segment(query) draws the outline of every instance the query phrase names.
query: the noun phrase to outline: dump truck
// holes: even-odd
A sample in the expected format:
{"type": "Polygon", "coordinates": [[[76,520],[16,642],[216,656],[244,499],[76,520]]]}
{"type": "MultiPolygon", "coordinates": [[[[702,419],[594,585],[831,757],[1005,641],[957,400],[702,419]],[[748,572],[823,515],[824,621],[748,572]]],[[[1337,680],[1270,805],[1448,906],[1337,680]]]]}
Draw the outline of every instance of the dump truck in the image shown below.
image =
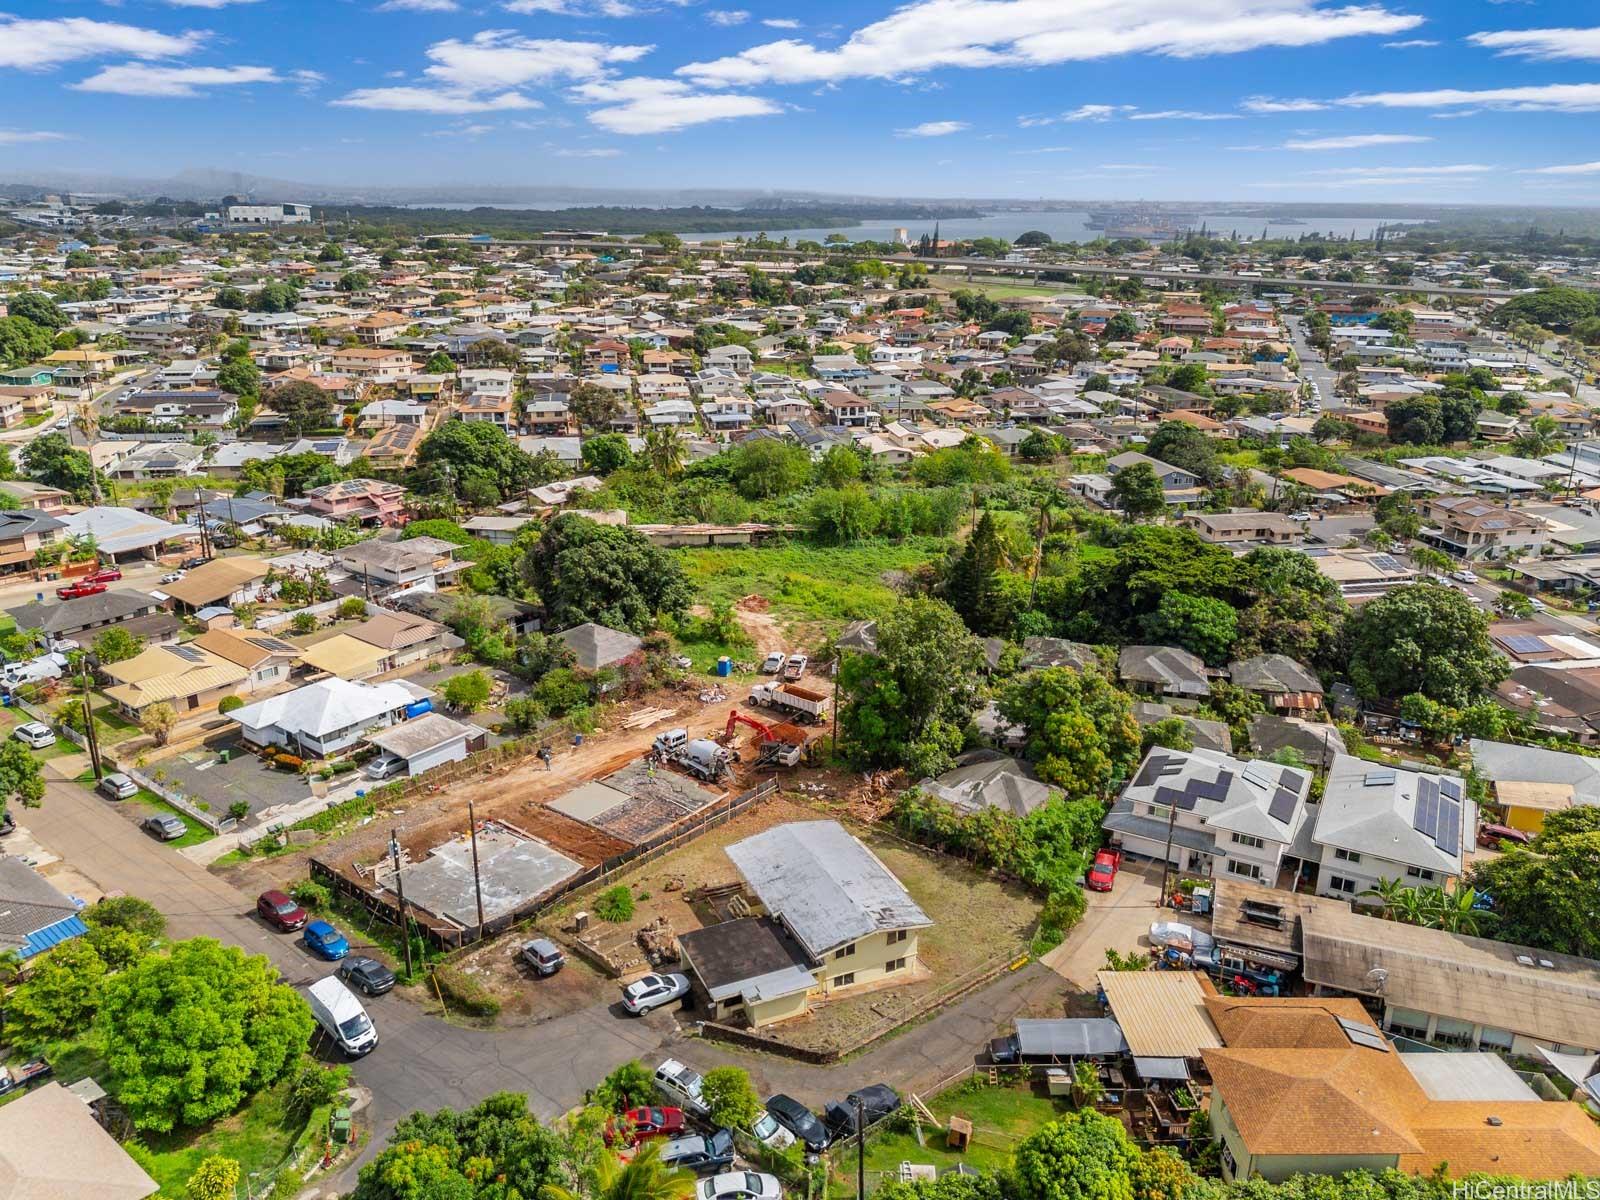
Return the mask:
{"type": "Polygon", "coordinates": [[[827,694],[790,683],[778,684],[759,684],[752,688],[749,699],[752,705],[780,710],[800,721],[815,722],[827,720],[829,699],[827,694]]]}

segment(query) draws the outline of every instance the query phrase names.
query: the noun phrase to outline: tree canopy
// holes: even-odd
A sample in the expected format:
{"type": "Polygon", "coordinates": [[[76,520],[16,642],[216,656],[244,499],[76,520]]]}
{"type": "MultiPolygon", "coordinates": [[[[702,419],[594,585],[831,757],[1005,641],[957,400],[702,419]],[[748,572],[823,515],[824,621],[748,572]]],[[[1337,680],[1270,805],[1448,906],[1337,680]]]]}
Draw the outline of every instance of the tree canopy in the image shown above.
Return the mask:
{"type": "Polygon", "coordinates": [[[1488,639],[1489,617],[1460,592],[1427,582],[1396,589],[1358,608],[1345,623],[1349,675],[1359,694],[1367,699],[1390,698],[1416,692],[1453,707],[1464,708],[1499,683],[1509,671],[1505,661],[1488,639]]]}
{"type": "Polygon", "coordinates": [[[576,514],[562,514],[548,524],[539,539],[528,547],[523,562],[523,575],[545,604],[550,627],[558,630],[589,621],[641,634],[654,627],[658,614],[680,616],[691,603],[692,592],[676,556],[651,544],[643,534],[628,527],[604,526],[576,514]]]}
{"type": "Polygon", "coordinates": [[[1009,724],[1020,727],[1026,735],[1026,754],[1042,780],[1057,785],[1073,796],[1103,793],[1115,778],[1128,776],[1139,757],[1141,736],[1133,716],[1130,696],[1116,688],[1098,671],[1079,672],[1059,667],[1025,672],[1001,695],[998,712],[1009,724]]]}
{"type": "Polygon", "coordinates": [[[61,432],[52,432],[36,437],[23,448],[21,458],[24,470],[34,479],[49,486],[63,489],[81,501],[87,499],[92,491],[94,476],[93,464],[87,453],[72,446],[67,435],[61,432]]]}
{"type": "Polygon", "coordinates": [[[459,496],[475,507],[486,507],[520,495],[528,489],[560,477],[561,469],[552,457],[535,457],[524,452],[504,430],[489,422],[446,421],[428,434],[419,447],[416,468],[412,475],[412,486],[421,491],[449,496],[459,496]]]}

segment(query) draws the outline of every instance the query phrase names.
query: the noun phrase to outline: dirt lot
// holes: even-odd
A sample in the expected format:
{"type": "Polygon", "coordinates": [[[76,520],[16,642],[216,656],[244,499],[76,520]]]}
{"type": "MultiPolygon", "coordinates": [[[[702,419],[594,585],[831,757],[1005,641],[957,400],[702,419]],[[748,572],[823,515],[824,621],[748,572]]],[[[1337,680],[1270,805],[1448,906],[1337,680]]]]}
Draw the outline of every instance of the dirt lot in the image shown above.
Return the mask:
{"type": "Polygon", "coordinates": [[[501,1000],[502,1010],[495,1023],[500,1027],[534,1025],[591,1005],[598,999],[615,997],[617,986],[567,948],[567,965],[553,977],[540,978],[518,961],[517,954],[528,934],[519,933],[489,942],[454,963],[457,967],[474,977],[501,1000]]]}

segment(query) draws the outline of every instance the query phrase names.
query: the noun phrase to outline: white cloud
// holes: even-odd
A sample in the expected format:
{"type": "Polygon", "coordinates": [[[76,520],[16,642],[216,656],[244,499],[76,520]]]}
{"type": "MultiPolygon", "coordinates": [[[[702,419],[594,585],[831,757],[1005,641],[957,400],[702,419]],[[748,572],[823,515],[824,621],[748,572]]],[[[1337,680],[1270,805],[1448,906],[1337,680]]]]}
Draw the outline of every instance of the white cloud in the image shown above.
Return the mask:
{"type": "Polygon", "coordinates": [[[330,103],[337,106],[386,111],[461,114],[536,108],[543,107],[538,101],[516,92],[505,92],[495,95],[444,91],[424,87],[396,86],[355,90],[330,103]]]}
{"type": "Polygon", "coordinates": [[[580,102],[599,105],[588,114],[592,124],[613,133],[634,135],[670,132],[709,122],[748,116],[772,115],[782,111],[782,106],[766,98],[749,95],[699,92],[681,81],[640,77],[617,80],[596,80],[573,88],[573,96],[580,102]]]}
{"type": "Polygon", "coordinates": [[[750,18],[751,14],[744,10],[718,10],[712,9],[705,13],[706,20],[711,24],[723,27],[731,27],[745,24],[750,18]]]}
{"type": "Polygon", "coordinates": [[[1479,90],[1457,89],[1438,89],[1422,91],[1397,91],[1354,94],[1336,101],[1339,105],[1355,107],[1422,108],[1476,107],[1505,111],[1578,113],[1600,111],[1600,83],[1536,85],[1479,90]]]}
{"type": "Polygon", "coordinates": [[[1242,101],[1241,107],[1250,112],[1265,114],[1318,111],[1328,108],[1327,102],[1301,98],[1290,98],[1284,99],[1267,96],[1254,96],[1242,101]]]}
{"type": "Polygon", "coordinates": [[[495,126],[488,124],[469,124],[451,128],[431,131],[424,135],[436,138],[451,137],[457,137],[475,139],[494,130],[495,126]]]}
{"type": "Polygon", "coordinates": [[[1215,121],[1240,119],[1239,114],[1233,113],[1219,113],[1188,110],[1161,110],[1148,112],[1136,112],[1131,114],[1128,119],[1136,121],[1159,120],[1176,120],[1215,121]]]}
{"type": "Polygon", "coordinates": [[[555,157],[574,158],[587,158],[594,159],[619,157],[623,153],[621,149],[608,147],[580,148],[574,148],[562,147],[552,152],[555,157]]]}
{"type": "Polygon", "coordinates": [[[68,135],[58,132],[37,130],[0,129],[0,145],[11,145],[60,141],[68,140],[68,135]]]}
{"type": "Polygon", "coordinates": [[[237,4],[241,5],[255,3],[259,0],[163,0],[167,5],[175,7],[217,10],[237,4]]]}
{"type": "Polygon", "coordinates": [[[912,127],[896,129],[897,135],[903,137],[942,137],[965,131],[971,127],[968,122],[954,120],[927,121],[912,127]]]}
{"type": "Polygon", "coordinates": [[[507,11],[524,15],[535,14],[544,14],[579,17],[625,18],[640,15],[644,9],[628,0],[506,0],[503,6],[507,11]]]}
{"type": "Polygon", "coordinates": [[[1499,168],[1484,164],[1455,164],[1435,166],[1415,166],[1399,164],[1390,166],[1370,166],[1334,168],[1304,173],[1303,177],[1315,177],[1317,187],[1337,188],[1383,186],[1426,186],[1433,187],[1460,186],[1474,183],[1499,168]]]}
{"type": "Polygon", "coordinates": [[[1424,143],[1431,141],[1431,137],[1416,135],[1386,134],[1362,134],[1287,141],[1283,144],[1283,149],[1299,151],[1327,151],[1365,148],[1377,146],[1424,143]]]}
{"type": "Polygon", "coordinates": [[[1155,164],[1127,163],[1104,163],[1098,165],[1097,170],[1108,172],[1155,172],[1167,169],[1155,164]]]}
{"type": "Polygon", "coordinates": [[[761,20],[761,24],[769,28],[789,30],[801,29],[801,21],[791,18],[769,18],[761,20]]]}
{"type": "Polygon", "coordinates": [[[1391,12],[1375,2],[1329,8],[1319,0],[1072,0],[914,0],[881,20],[854,31],[838,48],[824,48],[793,38],[756,46],[730,57],[685,65],[678,72],[707,86],[826,82],[854,78],[898,78],[946,67],[1036,66],[1141,53],[1183,58],[1242,52],[1267,47],[1313,45],[1355,35],[1403,33],[1423,23],[1422,17],[1391,12]]]}
{"type": "Polygon", "coordinates": [[[1472,33],[1466,40],[1478,46],[1494,50],[1502,57],[1512,56],[1540,60],[1600,60],[1600,28],[1550,28],[1472,33]]]}
{"type": "Polygon", "coordinates": [[[79,18],[28,20],[0,14],[0,67],[22,70],[42,70],[73,61],[114,56],[125,56],[142,59],[180,56],[194,50],[203,42],[205,35],[194,31],[171,35],[130,25],[79,18]]]}
{"type": "Polygon", "coordinates": [[[1519,174],[1559,176],[1583,176],[1600,174],[1600,160],[1582,163],[1555,165],[1518,171],[1519,174]]]}
{"type": "Polygon", "coordinates": [[[1441,176],[1482,174],[1498,169],[1492,165],[1480,164],[1455,164],[1432,166],[1418,166],[1399,164],[1390,166],[1363,166],[1327,168],[1304,172],[1305,175],[1327,178],[1361,178],[1402,174],[1420,176],[1441,176]]]}
{"type": "Polygon", "coordinates": [[[1393,49],[1426,48],[1437,47],[1440,43],[1436,40],[1419,38],[1387,42],[1383,43],[1383,47],[1393,49]]]}
{"type": "Polygon", "coordinates": [[[439,12],[450,12],[457,11],[459,7],[455,0],[386,0],[378,6],[378,11],[439,12]]]}
{"type": "Polygon", "coordinates": [[[1119,112],[1120,106],[1104,104],[1084,104],[1078,108],[1062,114],[1058,119],[1067,122],[1092,121],[1096,122],[1108,120],[1119,112]]]}
{"type": "Polygon", "coordinates": [[[202,89],[210,87],[284,83],[293,78],[280,75],[272,68],[246,66],[224,67],[167,67],[144,63],[129,63],[104,68],[96,74],[71,86],[74,90],[154,98],[196,98],[206,94],[202,89]]]}
{"type": "Polygon", "coordinates": [[[1054,145],[1011,151],[1015,155],[1036,155],[1062,153],[1068,152],[1073,148],[1066,145],[1054,145]]]}

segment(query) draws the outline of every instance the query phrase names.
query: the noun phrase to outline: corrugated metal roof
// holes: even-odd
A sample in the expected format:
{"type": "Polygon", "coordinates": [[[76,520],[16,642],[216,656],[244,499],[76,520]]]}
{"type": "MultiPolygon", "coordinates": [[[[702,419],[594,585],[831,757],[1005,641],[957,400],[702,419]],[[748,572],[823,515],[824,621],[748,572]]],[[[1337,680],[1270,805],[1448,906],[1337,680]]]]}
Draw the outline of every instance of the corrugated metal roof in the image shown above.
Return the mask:
{"type": "Polygon", "coordinates": [[[85,935],[89,930],[80,916],[73,915],[28,935],[18,953],[23,958],[28,958],[72,938],[85,935]]]}
{"type": "Polygon", "coordinates": [[[1172,971],[1119,972],[1099,971],[1096,978],[1105,994],[1113,1017],[1122,1029],[1131,1053],[1138,1058],[1199,1058],[1201,1050],[1220,1048],[1223,1043],[1204,1006],[1205,994],[1199,973],[1172,971]]]}

